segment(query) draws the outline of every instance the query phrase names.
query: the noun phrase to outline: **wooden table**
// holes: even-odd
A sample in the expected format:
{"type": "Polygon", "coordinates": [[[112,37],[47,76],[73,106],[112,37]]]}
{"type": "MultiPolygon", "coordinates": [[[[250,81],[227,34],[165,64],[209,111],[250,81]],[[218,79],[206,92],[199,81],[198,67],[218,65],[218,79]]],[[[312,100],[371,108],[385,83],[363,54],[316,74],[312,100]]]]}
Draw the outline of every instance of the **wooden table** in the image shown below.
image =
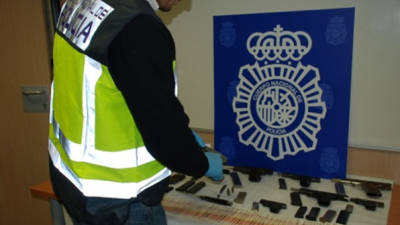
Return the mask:
{"type": "Polygon", "coordinates": [[[388,219],[388,225],[395,225],[400,224],[400,185],[394,185],[393,189],[392,194],[391,204],[388,219]]]}
{"type": "Polygon", "coordinates": [[[37,185],[33,186],[30,188],[32,195],[36,196],[36,197],[44,199],[50,202],[50,206],[53,225],[65,225],[65,220],[63,211],[63,207],[58,203],[57,198],[54,193],[50,180],[44,182],[37,185]]]}
{"type": "MultiPolygon", "coordinates": [[[[59,214],[60,208],[61,206],[57,203],[55,194],[54,193],[50,181],[46,181],[30,188],[32,194],[37,197],[50,201],[52,209],[53,223],[56,225],[65,224],[59,221],[64,219],[63,216],[59,214]]],[[[400,185],[394,185],[393,188],[390,208],[389,212],[388,221],[387,225],[396,225],[400,224],[400,185]]],[[[61,211],[62,213],[62,208],[61,211]]]]}

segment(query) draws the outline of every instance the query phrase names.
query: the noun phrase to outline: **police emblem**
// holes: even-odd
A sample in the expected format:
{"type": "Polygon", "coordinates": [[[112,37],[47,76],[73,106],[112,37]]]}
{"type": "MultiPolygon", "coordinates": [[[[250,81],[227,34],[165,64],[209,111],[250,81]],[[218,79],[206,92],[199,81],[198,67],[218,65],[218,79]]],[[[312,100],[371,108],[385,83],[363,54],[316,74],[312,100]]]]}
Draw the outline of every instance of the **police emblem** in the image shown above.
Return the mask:
{"type": "Polygon", "coordinates": [[[274,30],[263,33],[256,32],[250,35],[247,41],[247,49],[257,61],[252,65],[245,65],[240,68],[239,75],[239,83],[236,88],[236,94],[231,105],[236,115],[236,123],[240,129],[238,133],[239,141],[247,146],[251,145],[258,151],[265,152],[268,158],[275,160],[281,160],[287,155],[295,155],[300,151],[308,152],[315,150],[318,141],[316,136],[321,128],[320,121],[325,118],[326,106],[322,99],[322,90],[319,85],[320,76],[318,68],[309,65],[305,66],[300,62],[301,58],[311,50],[312,42],[310,35],[302,31],[293,32],[285,30],[278,24],[274,30]]]}
{"type": "Polygon", "coordinates": [[[236,31],[232,22],[226,22],[222,24],[222,27],[220,31],[219,40],[221,45],[226,47],[230,47],[233,46],[236,40],[236,31]]]}
{"type": "Polygon", "coordinates": [[[347,30],[346,25],[344,22],[344,18],[340,17],[337,16],[330,19],[330,22],[327,27],[325,34],[326,42],[332,45],[336,46],[341,44],[345,42],[347,34],[347,30]]]}

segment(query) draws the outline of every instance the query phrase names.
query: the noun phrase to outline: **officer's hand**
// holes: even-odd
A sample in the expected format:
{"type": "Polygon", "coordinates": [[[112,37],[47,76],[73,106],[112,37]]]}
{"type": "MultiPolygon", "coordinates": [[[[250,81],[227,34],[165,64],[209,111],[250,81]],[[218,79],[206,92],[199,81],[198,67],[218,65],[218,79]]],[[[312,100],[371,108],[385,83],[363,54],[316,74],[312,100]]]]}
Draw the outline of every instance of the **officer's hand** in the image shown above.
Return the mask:
{"type": "Polygon", "coordinates": [[[209,177],[214,180],[217,181],[219,181],[223,179],[223,161],[220,155],[220,154],[212,152],[205,152],[205,154],[208,160],[209,166],[209,168],[206,173],[205,176],[209,177]]]}
{"type": "Polygon", "coordinates": [[[220,155],[223,161],[224,164],[225,162],[226,164],[227,160],[226,156],[225,156],[221,153],[210,147],[206,146],[206,145],[203,140],[200,136],[196,131],[192,130],[193,136],[194,134],[195,139],[198,144],[202,149],[205,152],[212,152],[216,153],[220,155]]]}
{"type": "Polygon", "coordinates": [[[199,146],[203,148],[207,146],[206,145],[203,140],[200,136],[196,131],[192,130],[192,132],[194,136],[196,141],[199,145],[199,146]]]}

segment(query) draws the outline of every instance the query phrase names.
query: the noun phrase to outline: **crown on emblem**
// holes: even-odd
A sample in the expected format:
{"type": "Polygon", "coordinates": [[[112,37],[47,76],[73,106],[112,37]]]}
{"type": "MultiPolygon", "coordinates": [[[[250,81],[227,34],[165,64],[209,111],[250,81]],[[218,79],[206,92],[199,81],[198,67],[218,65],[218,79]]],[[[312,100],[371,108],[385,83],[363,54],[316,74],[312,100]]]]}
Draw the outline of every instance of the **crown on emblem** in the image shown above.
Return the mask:
{"type": "Polygon", "coordinates": [[[269,31],[264,33],[256,32],[250,35],[247,41],[247,48],[250,54],[254,56],[256,60],[261,61],[263,60],[274,61],[278,60],[283,61],[291,60],[298,61],[305,55],[309,52],[312,46],[312,40],[310,36],[306,33],[302,31],[293,32],[289,31],[285,31],[279,24],[274,28],[274,31],[269,31]]]}

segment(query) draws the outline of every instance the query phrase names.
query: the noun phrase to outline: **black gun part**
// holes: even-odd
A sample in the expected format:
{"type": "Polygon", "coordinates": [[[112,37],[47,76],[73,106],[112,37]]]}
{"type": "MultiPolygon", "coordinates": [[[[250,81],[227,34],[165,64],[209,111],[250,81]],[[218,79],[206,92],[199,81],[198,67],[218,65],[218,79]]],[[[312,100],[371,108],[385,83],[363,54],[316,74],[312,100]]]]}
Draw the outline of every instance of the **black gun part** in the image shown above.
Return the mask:
{"type": "Polygon", "coordinates": [[[371,211],[375,211],[377,207],[381,207],[382,208],[384,207],[384,203],[382,202],[370,200],[357,198],[351,198],[350,201],[360,205],[363,205],[366,209],[371,211]]]}
{"type": "Polygon", "coordinates": [[[260,202],[262,205],[269,208],[271,213],[279,213],[281,209],[286,209],[287,207],[288,206],[284,203],[278,202],[262,199],[261,198],[260,202]]]}
{"type": "Polygon", "coordinates": [[[259,211],[259,202],[253,202],[252,206],[252,210],[257,211],[259,211]]]}
{"type": "Polygon", "coordinates": [[[301,206],[301,208],[300,206],[295,214],[295,218],[304,218],[304,216],[307,210],[307,207],[305,206],[301,206]]]}
{"type": "Polygon", "coordinates": [[[223,185],[219,192],[219,194],[222,194],[226,188],[227,187],[226,183],[225,185],[223,185]]]}
{"type": "Polygon", "coordinates": [[[200,199],[213,203],[221,205],[229,206],[233,205],[231,204],[233,203],[227,200],[216,198],[208,196],[200,195],[202,196],[198,196],[200,199]]]}
{"type": "Polygon", "coordinates": [[[186,182],[177,188],[176,187],[176,191],[179,191],[184,192],[190,187],[195,184],[195,182],[192,178],[192,180],[190,180],[186,182]]]}
{"type": "Polygon", "coordinates": [[[278,179],[279,185],[279,189],[286,190],[287,189],[287,185],[285,179],[284,178],[280,178],[278,179]]]}
{"type": "Polygon", "coordinates": [[[332,179],[333,182],[346,184],[350,184],[354,186],[360,186],[362,190],[366,193],[367,196],[372,197],[382,197],[381,190],[392,190],[392,184],[388,183],[372,181],[368,181],[364,180],[347,178],[348,179],[332,179]]]}
{"type": "Polygon", "coordinates": [[[273,170],[269,169],[262,168],[248,167],[240,166],[236,166],[232,169],[235,171],[247,174],[249,175],[249,181],[254,182],[259,182],[261,179],[261,175],[268,174],[270,175],[273,174],[273,170]]]}
{"type": "Polygon", "coordinates": [[[321,191],[304,188],[296,189],[292,188],[292,191],[296,191],[301,194],[314,198],[316,198],[319,205],[322,206],[329,206],[331,201],[336,200],[348,202],[348,196],[346,195],[342,195],[334,193],[321,191]]]}
{"type": "Polygon", "coordinates": [[[320,210],[320,208],[318,207],[312,207],[310,211],[306,216],[305,218],[308,220],[312,221],[316,221],[317,218],[319,214],[320,210]]]}
{"type": "Polygon", "coordinates": [[[328,223],[332,222],[335,217],[337,213],[335,210],[329,209],[329,211],[328,209],[322,217],[320,217],[319,221],[324,223],[328,223]]]}
{"type": "Polygon", "coordinates": [[[337,194],[345,195],[346,194],[345,191],[343,183],[335,183],[335,189],[337,194]]]}
{"type": "Polygon", "coordinates": [[[201,190],[201,189],[205,187],[206,183],[205,185],[205,182],[201,181],[197,183],[196,184],[191,186],[192,187],[187,188],[186,191],[188,193],[194,194],[201,190]]]}
{"type": "Polygon", "coordinates": [[[347,224],[349,218],[351,213],[352,213],[353,209],[353,206],[348,204],[346,207],[346,209],[340,211],[338,216],[336,220],[336,223],[341,224],[345,224],[343,225],[347,224]]]}
{"type": "Polygon", "coordinates": [[[223,174],[230,174],[231,171],[227,169],[223,169],[223,174]]]}
{"type": "Polygon", "coordinates": [[[239,176],[237,172],[231,172],[230,175],[232,179],[233,185],[235,188],[239,188],[242,187],[242,183],[239,176]]]}
{"type": "Polygon", "coordinates": [[[241,166],[235,166],[233,169],[233,170],[247,174],[253,173],[257,173],[263,175],[263,174],[267,174],[271,175],[273,174],[273,170],[264,168],[249,167],[241,166]]]}
{"type": "Polygon", "coordinates": [[[302,206],[302,203],[300,195],[298,192],[291,192],[290,195],[291,201],[291,205],[298,206],[302,206]]]}
{"type": "Polygon", "coordinates": [[[351,213],[349,213],[345,210],[340,210],[338,217],[336,221],[336,223],[341,224],[347,224],[350,214],[351,213]]]}
{"type": "Polygon", "coordinates": [[[249,177],[248,176],[249,181],[254,182],[260,182],[261,180],[261,175],[256,173],[252,173],[248,175],[249,177]]]}
{"type": "Polygon", "coordinates": [[[297,175],[293,174],[289,174],[283,173],[282,176],[285,177],[297,180],[299,180],[301,186],[304,187],[309,187],[312,181],[313,182],[320,182],[320,178],[316,178],[308,176],[297,175]]]}
{"type": "Polygon", "coordinates": [[[354,209],[354,206],[350,204],[347,204],[346,209],[345,210],[350,213],[352,213],[354,209]]]}
{"type": "Polygon", "coordinates": [[[233,201],[236,203],[241,204],[243,203],[246,197],[247,193],[242,191],[243,192],[239,192],[237,196],[233,201]]]}

